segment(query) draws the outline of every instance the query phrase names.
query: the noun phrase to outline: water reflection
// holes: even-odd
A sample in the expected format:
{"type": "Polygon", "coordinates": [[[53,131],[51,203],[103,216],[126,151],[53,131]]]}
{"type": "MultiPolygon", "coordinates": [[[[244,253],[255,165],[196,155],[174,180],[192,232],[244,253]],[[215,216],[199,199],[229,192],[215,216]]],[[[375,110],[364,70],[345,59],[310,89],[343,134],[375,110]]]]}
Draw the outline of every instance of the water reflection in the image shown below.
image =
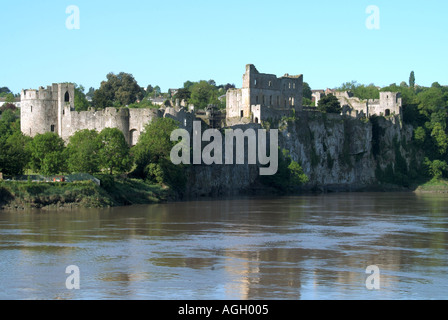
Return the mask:
{"type": "Polygon", "coordinates": [[[447,246],[448,200],[441,195],[387,194],[354,193],[278,198],[250,198],[127,207],[102,210],[83,210],[59,212],[0,213],[0,298],[27,299],[374,299],[445,298],[448,291],[446,250],[447,246]],[[74,264],[80,267],[81,273],[81,290],[69,291],[65,289],[65,267],[74,264]],[[365,288],[365,268],[370,265],[377,265],[381,271],[381,290],[370,291],[365,288]]]}

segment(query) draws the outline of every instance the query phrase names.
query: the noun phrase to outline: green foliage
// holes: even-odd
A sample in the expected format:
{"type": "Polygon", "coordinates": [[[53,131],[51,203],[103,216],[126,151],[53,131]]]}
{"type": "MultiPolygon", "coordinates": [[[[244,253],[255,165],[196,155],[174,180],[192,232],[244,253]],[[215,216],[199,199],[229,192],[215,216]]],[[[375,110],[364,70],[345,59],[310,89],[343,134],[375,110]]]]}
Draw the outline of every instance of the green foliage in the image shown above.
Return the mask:
{"type": "Polygon", "coordinates": [[[13,93],[8,93],[7,95],[6,93],[5,99],[5,103],[10,103],[14,104],[15,102],[15,98],[13,93]]]}
{"type": "Polygon", "coordinates": [[[313,104],[312,100],[304,97],[302,101],[303,106],[312,106],[313,104]]]}
{"type": "Polygon", "coordinates": [[[6,97],[6,95],[9,95],[7,94],[12,93],[8,87],[0,87],[0,97],[6,97]]]}
{"type": "Polygon", "coordinates": [[[318,104],[318,110],[323,113],[334,113],[339,114],[342,112],[342,108],[339,101],[334,95],[330,94],[321,99],[318,104]]]}
{"type": "Polygon", "coordinates": [[[110,73],[107,76],[107,81],[103,81],[99,89],[94,92],[93,103],[96,109],[102,109],[116,105],[122,106],[126,106],[134,103],[138,100],[142,100],[145,94],[145,90],[139,86],[137,82],[131,74],[122,72],[117,75],[110,73]]]}
{"type": "Polygon", "coordinates": [[[414,88],[415,86],[415,74],[413,70],[410,75],[409,82],[409,87],[414,88]]]}
{"type": "Polygon", "coordinates": [[[128,108],[139,108],[158,109],[161,107],[157,105],[155,105],[148,99],[146,98],[140,102],[138,102],[128,105],[128,108]]]}
{"type": "Polygon", "coordinates": [[[195,84],[191,88],[191,97],[190,102],[200,109],[205,109],[210,104],[219,104],[219,100],[217,100],[217,95],[215,92],[215,87],[206,81],[201,81],[195,84]]]}
{"type": "Polygon", "coordinates": [[[421,145],[425,142],[426,136],[426,132],[424,128],[423,127],[419,127],[414,130],[414,139],[417,143],[421,145]]]}
{"type": "Polygon", "coordinates": [[[283,193],[287,192],[291,192],[298,187],[303,184],[307,183],[309,179],[303,171],[301,165],[292,159],[288,151],[284,149],[282,151],[279,147],[278,152],[279,157],[278,170],[276,174],[271,176],[261,176],[260,179],[261,182],[266,185],[274,188],[283,193]]]}
{"type": "Polygon", "coordinates": [[[100,166],[100,169],[107,170],[111,175],[113,172],[120,173],[127,172],[131,167],[132,163],[129,147],[122,132],[116,128],[104,128],[98,136],[99,149],[98,153],[100,166]]]}
{"type": "Polygon", "coordinates": [[[173,98],[175,102],[176,99],[179,99],[179,101],[186,100],[184,101],[189,101],[189,100],[191,97],[191,92],[190,90],[185,88],[180,88],[177,93],[176,93],[173,98]]]}
{"type": "Polygon", "coordinates": [[[350,91],[356,97],[357,97],[362,100],[373,99],[379,99],[379,91],[377,87],[373,84],[367,85],[359,84],[355,81],[351,81],[353,82],[347,82],[343,84],[338,88],[335,89],[338,91],[350,91]]]}
{"type": "Polygon", "coordinates": [[[30,154],[26,147],[29,142],[31,138],[24,136],[20,131],[16,131],[10,135],[4,135],[0,136],[0,172],[1,172],[7,175],[22,175],[28,163],[30,158],[30,154]]]}
{"type": "Polygon", "coordinates": [[[65,150],[64,141],[57,134],[49,132],[44,134],[37,134],[28,145],[28,150],[30,154],[30,166],[35,172],[39,172],[45,175],[49,175],[61,173],[66,171],[66,160],[63,154],[64,148],[65,150]]]}
{"type": "Polygon", "coordinates": [[[312,92],[311,88],[307,82],[304,82],[303,85],[303,98],[311,101],[312,97],[312,92]]]}
{"type": "Polygon", "coordinates": [[[98,137],[99,135],[97,131],[85,129],[77,132],[69,138],[69,142],[66,149],[68,168],[69,172],[76,173],[88,173],[92,174],[98,172],[100,167],[99,152],[101,145],[98,137]]]}
{"type": "Polygon", "coordinates": [[[443,124],[439,122],[436,122],[433,127],[433,129],[431,133],[431,137],[434,138],[436,144],[440,154],[443,155],[446,153],[448,146],[448,138],[445,130],[446,130],[443,126],[443,124]]]}
{"type": "Polygon", "coordinates": [[[0,119],[0,172],[1,172],[7,175],[17,175],[22,174],[29,160],[30,156],[26,146],[31,138],[24,136],[20,130],[20,121],[11,110],[6,110],[0,119]]]}
{"type": "Polygon", "coordinates": [[[438,179],[442,177],[443,173],[448,171],[448,165],[446,161],[437,160],[431,161],[427,158],[425,158],[425,162],[424,162],[427,167],[430,174],[433,178],[434,179],[438,179]]]}
{"type": "Polygon", "coordinates": [[[75,110],[79,112],[80,111],[86,111],[89,109],[90,105],[90,103],[88,101],[84,92],[85,89],[84,88],[82,85],[78,86],[79,85],[75,84],[75,93],[74,102],[75,110]]]}
{"type": "Polygon", "coordinates": [[[171,150],[177,143],[171,141],[170,137],[172,132],[180,127],[175,120],[168,118],[158,118],[146,126],[145,130],[141,135],[137,144],[132,150],[136,166],[134,174],[140,177],[156,183],[168,185],[176,190],[181,191],[185,186],[186,182],[186,178],[183,165],[174,165],[170,159],[171,150]]]}

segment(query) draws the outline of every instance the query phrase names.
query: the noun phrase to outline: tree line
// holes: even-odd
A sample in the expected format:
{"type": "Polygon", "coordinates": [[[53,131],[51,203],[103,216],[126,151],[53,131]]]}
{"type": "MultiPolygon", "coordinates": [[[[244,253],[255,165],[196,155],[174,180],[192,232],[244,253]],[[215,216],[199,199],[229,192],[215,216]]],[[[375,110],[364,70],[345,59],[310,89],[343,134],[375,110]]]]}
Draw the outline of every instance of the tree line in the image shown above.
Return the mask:
{"type": "Polygon", "coordinates": [[[74,103],[76,111],[87,111],[90,107],[99,110],[110,107],[149,108],[159,108],[160,106],[153,103],[151,99],[156,98],[165,99],[164,104],[168,106],[177,99],[180,101],[184,100],[187,104],[192,104],[199,109],[204,109],[210,104],[216,105],[221,109],[225,108],[225,99],[219,97],[225,96],[228,89],[235,88],[234,84],[217,85],[214,80],[203,80],[195,82],[191,81],[186,81],[183,87],[174,92],[169,91],[163,94],[159,85],[154,86],[148,85],[146,89],[140,86],[132,74],[121,72],[117,74],[110,73],[106,76],[106,80],[101,82],[100,87],[95,90],[92,86],[87,93],[82,85],[75,84],[75,98],[74,103]]]}
{"type": "Polygon", "coordinates": [[[185,184],[185,174],[182,166],[176,166],[171,163],[169,156],[174,143],[170,139],[170,133],[179,127],[175,120],[167,118],[160,118],[147,125],[136,146],[130,148],[121,130],[114,128],[106,128],[99,132],[95,130],[80,130],[70,137],[67,143],[55,133],[50,132],[42,134],[38,134],[32,138],[24,135],[20,129],[20,121],[16,115],[10,111],[5,111],[0,118],[0,172],[8,176],[22,175],[25,171],[46,176],[74,173],[106,174],[110,175],[115,174],[128,173],[135,177],[170,186],[176,189],[181,189],[185,184]]]}

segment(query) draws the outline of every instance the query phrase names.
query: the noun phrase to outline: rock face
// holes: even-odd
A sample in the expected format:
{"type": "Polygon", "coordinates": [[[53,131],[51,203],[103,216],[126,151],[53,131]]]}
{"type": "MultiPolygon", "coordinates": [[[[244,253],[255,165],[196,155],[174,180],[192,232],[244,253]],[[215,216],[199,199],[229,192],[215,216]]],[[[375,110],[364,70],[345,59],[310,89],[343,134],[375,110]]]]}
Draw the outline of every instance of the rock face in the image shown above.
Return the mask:
{"type": "MultiPolygon", "coordinates": [[[[340,191],[354,191],[378,187],[389,174],[394,176],[398,169],[406,173],[413,165],[417,167],[421,162],[422,158],[412,145],[413,128],[408,126],[402,127],[399,117],[380,117],[370,120],[359,120],[351,117],[331,114],[323,114],[315,112],[299,112],[294,119],[286,120],[278,124],[279,130],[279,147],[289,151],[292,159],[300,163],[305,173],[309,178],[309,183],[301,187],[305,190],[340,191]],[[402,161],[400,169],[396,164],[402,161]]],[[[191,167],[187,194],[195,196],[202,195],[234,195],[251,189],[256,184],[259,172],[257,166],[242,165],[226,166],[206,166],[202,165],[191,167]]],[[[270,125],[276,128],[276,123],[270,125]]]]}
{"type": "Polygon", "coordinates": [[[375,163],[371,153],[372,145],[372,127],[370,123],[361,121],[348,117],[342,117],[338,115],[315,113],[305,113],[294,122],[289,122],[282,131],[280,137],[280,147],[290,151],[292,159],[300,163],[310,180],[306,187],[310,188],[317,187],[342,186],[350,188],[375,184],[375,163]]]}

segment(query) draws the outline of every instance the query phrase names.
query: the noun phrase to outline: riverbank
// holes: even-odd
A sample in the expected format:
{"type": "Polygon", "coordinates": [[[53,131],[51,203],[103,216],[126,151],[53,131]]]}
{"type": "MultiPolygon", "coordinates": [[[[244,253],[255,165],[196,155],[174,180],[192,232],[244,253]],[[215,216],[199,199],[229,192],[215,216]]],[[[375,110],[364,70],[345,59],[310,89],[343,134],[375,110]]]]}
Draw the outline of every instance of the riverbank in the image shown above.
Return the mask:
{"type": "Polygon", "coordinates": [[[70,183],[62,182],[52,183],[32,182],[10,181],[0,181],[0,209],[7,210],[43,209],[97,208],[123,206],[139,204],[150,204],[164,202],[177,199],[177,195],[168,188],[157,185],[152,185],[137,179],[123,179],[111,177],[103,177],[101,187],[90,181],[86,181],[70,183]]]}
{"type": "Polygon", "coordinates": [[[418,186],[415,190],[415,192],[420,193],[448,193],[448,180],[444,179],[434,179],[418,186]]]}
{"type": "MultiPolygon", "coordinates": [[[[181,200],[180,195],[167,187],[147,183],[139,179],[122,178],[105,175],[101,177],[101,187],[90,181],[86,181],[70,183],[64,182],[52,183],[21,181],[0,181],[0,210],[53,209],[101,208],[136,205],[141,204],[151,204],[181,200]]],[[[438,179],[415,185],[411,188],[406,188],[394,185],[376,185],[372,186],[346,185],[332,185],[297,189],[297,192],[286,194],[305,194],[351,192],[402,192],[406,191],[420,193],[448,193],[448,180],[438,179]]],[[[256,184],[251,188],[244,190],[241,195],[287,195],[267,185],[256,184]]],[[[209,197],[216,198],[224,197],[226,195],[210,194],[209,197]]],[[[191,200],[187,195],[182,200],[191,200]]]]}

